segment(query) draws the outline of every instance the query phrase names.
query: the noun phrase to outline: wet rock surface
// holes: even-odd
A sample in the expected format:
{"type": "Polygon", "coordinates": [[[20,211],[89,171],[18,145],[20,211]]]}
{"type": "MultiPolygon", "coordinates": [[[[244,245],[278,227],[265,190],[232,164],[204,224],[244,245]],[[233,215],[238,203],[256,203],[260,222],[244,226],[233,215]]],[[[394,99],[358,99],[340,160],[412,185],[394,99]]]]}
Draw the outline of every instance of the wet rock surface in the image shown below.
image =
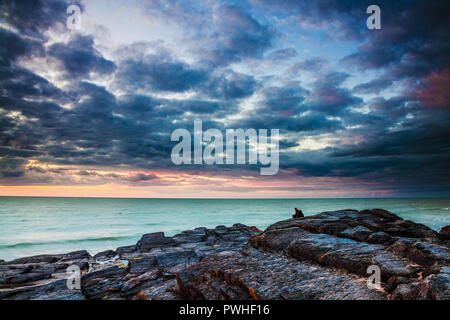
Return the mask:
{"type": "Polygon", "coordinates": [[[0,299],[60,299],[69,300],[94,299],[348,299],[450,299],[450,243],[447,229],[438,233],[427,227],[401,218],[390,212],[380,209],[356,211],[348,210],[325,212],[312,216],[292,218],[275,223],[263,231],[237,223],[231,227],[219,226],[213,229],[201,228],[185,231],[172,237],[165,236],[162,232],[143,235],[136,244],[102,252],[92,256],[86,251],[78,251],[65,254],[32,256],[5,262],[0,260],[0,299]],[[80,289],[68,289],[66,269],[74,264],[81,269],[80,289]],[[371,265],[380,269],[381,286],[377,288],[367,285],[368,269],[371,265]]]}
{"type": "Polygon", "coordinates": [[[442,227],[439,233],[440,237],[445,240],[450,240],[450,225],[442,227]]]}

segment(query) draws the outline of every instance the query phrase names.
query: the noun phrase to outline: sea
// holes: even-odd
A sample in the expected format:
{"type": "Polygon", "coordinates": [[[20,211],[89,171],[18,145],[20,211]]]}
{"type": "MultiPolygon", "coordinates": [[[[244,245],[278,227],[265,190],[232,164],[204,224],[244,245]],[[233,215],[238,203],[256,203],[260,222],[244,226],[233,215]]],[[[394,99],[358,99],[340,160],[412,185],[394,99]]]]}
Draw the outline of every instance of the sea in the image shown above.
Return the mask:
{"type": "Polygon", "coordinates": [[[39,197],[0,197],[0,259],[8,260],[31,255],[61,253],[84,249],[93,254],[109,249],[114,249],[120,246],[135,244],[143,234],[162,231],[167,235],[173,235],[182,231],[199,227],[213,228],[219,225],[230,226],[238,222],[263,229],[275,222],[292,217],[295,208],[301,209],[306,216],[328,211],[343,209],[360,209],[382,208],[390,211],[405,219],[424,224],[437,231],[442,227],[450,224],[450,198],[420,198],[316,199],[136,199],[114,198],[61,198],[39,197]]]}

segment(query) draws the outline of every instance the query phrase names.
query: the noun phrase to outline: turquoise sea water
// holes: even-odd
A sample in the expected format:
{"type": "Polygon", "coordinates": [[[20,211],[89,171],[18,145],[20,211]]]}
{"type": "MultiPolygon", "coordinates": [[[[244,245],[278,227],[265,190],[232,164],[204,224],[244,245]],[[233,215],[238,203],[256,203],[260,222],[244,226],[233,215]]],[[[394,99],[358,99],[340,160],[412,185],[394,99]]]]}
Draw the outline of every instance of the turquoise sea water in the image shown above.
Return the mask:
{"type": "Polygon", "coordinates": [[[0,259],[8,260],[19,257],[47,253],[60,253],[83,249],[88,250],[91,254],[108,249],[114,249],[119,246],[134,244],[143,234],[162,230],[169,235],[202,226],[209,227],[239,223],[256,226],[262,229],[275,222],[292,217],[294,207],[301,208],[306,216],[329,210],[379,208],[390,210],[405,219],[424,224],[438,231],[442,226],[450,224],[450,198],[428,199],[409,198],[405,199],[251,199],[115,199],[89,198],[45,198],[23,197],[0,197],[0,259]]]}

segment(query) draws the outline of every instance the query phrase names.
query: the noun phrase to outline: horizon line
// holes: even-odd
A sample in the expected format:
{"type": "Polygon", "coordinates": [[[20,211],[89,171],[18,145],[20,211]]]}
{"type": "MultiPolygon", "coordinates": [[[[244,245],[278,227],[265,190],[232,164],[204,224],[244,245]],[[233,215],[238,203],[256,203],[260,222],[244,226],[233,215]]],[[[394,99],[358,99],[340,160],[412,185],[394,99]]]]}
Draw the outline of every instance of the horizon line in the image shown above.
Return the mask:
{"type": "Polygon", "coordinates": [[[372,197],[312,197],[314,198],[306,197],[266,198],[268,197],[260,198],[249,197],[237,198],[227,198],[207,197],[203,198],[197,197],[186,198],[180,197],[116,197],[114,196],[110,197],[106,196],[102,197],[90,196],[81,197],[77,196],[36,196],[32,195],[28,196],[24,195],[0,195],[0,198],[48,198],[91,199],[131,199],[168,200],[313,200],[336,199],[443,199],[450,198],[450,196],[398,196],[380,197],[376,196],[372,197]]]}

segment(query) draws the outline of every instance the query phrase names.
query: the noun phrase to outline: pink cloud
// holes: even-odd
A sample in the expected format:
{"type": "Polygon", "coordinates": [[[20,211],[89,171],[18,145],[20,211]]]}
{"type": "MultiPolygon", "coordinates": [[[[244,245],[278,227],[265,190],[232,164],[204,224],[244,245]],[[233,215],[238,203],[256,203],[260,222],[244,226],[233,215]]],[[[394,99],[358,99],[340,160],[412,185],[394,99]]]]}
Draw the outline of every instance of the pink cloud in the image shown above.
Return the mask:
{"type": "Polygon", "coordinates": [[[413,97],[419,100],[424,104],[431,107],[450,108],[450,69],[445,69],[445,70],[438,72],[433,73],[425,79],[424,87],[420,89],[413,92],[413,97]]]}

